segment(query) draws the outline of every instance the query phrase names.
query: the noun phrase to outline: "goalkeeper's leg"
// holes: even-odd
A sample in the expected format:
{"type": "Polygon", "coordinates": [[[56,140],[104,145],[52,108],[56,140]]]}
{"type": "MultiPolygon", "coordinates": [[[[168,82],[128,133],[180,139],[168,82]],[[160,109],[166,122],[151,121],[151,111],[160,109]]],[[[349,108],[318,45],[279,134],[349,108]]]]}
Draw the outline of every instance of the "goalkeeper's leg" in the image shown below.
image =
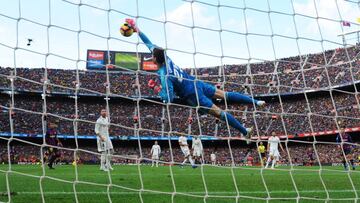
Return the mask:
{"type": "Polygon", "coordinates": [[[241,103],[246,104],[256,104],[257,106],[261,106],[265,105],[265,102],[260,100],[257,100],[246,95],[244,95],[238,92],[226,92],[222,90],[218,89],[217,88],[212,98],[217,99],[226,99],[226,101],[231,102],[241,103]]]}
{"type": "Polygon", "coordinates": [[[253,130],[250,128],[245,128],[234,116],[229,113],[224,111],[214,104],[212,100],[205,95],[203,93],[201,89],[198,92],[198,96],[194,95],[193,95],[187,99],[187,103],[193,106],[198,106],[198,104],[201,106],[200,111],[204,112],[205,113],[209,113],[214,116],[220,119],[221,120],[229,123],[229,125],[238,130],[243,134],[241,135],[247,136],[249,131],[250,132],[253,130]]]}
{"type": "Polygon", "coordinates": [[[234,128],[240,131],[244,136],[248,136],[248,133],[252,131],[252,129],[250,128],[245,128],[233,115],[229,113],[224,111],[218,107],[214,104],[212,104],[211,108],[209,111],[209,113],[213,115],[223,121],[228,122],[229,125],[234,128]]]}
{"type": "MultiPolygon", "coordinates": [[[[222,99],[224,98],[225,92],[221,90],[216,89],[214,86],[207,83],[201,82],[200,81],[196,83],[196,95],[189,95],[186,100],[188,104],[192,105],[193,106],[198,106],[203,107],[199,109],[205,113],[209,113],[222,120],[229,123],[229,125],[237,129],[245,136],[253,129],[250,128],[246,129],[238,120],[236,120],[234,116],[229,113],[222,110],[214,104],[211,98],[220,98],[221,94],[222,95],[222,99]]],[[[243,96],[242,99],[245,100],[250,97],[247,97],[243,96]]]]}

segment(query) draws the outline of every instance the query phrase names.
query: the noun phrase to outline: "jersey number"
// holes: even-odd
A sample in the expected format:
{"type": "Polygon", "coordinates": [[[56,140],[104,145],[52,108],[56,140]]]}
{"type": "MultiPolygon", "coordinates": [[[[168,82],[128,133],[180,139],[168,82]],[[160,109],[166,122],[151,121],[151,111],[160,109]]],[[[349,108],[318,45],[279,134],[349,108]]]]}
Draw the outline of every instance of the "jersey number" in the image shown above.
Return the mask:
{"type": "Polygon", "coordinates": [[[179,82],[182,82],[183,78],[183,73],[181,69],[177,67],[175,67],[174,70],[174,74],[179,82]]]}

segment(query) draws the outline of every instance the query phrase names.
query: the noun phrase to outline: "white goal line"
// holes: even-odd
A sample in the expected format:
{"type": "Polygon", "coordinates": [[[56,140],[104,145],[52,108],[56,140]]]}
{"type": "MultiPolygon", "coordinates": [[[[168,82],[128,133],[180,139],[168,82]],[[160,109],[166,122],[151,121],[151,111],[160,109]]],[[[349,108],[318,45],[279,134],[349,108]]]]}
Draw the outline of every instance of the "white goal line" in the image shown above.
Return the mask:
{"type": "MultiPolygon", "coordinates": [[[[76,194],[96,195],[103,194],[125,194],[123,195],[130,194],[139,194],[139,192],[133,192],[129,191],[119,192],[120,191],[114,192],[107,192],[95,191],[91,192],[77,191],[76,194]]],[[[75,194],[75,192],[67,191],[49,191],[47,192],[43,192],[44,195],[60,195],[75,194]]],[[[278,190],[274,191],[269,191],[270,194],[274,194],[295,193],[297,192],[294,190],[288,190],[280,191],[282,190],[278,190]]],[[[240,194],[262,194],[266,193],[266,190],[262,191],[258,190],[259,191],[239,191],[240,194]]],[[[16,195],[39,195],[42,193],[40,192],[34,192],[28,191],[26,192],[15,192],[16,195]]],[[[237,194],[236,192],[226,191],[216,191],[214,192],[208,192],[209,195],[214,194],[214,195],[221,194],[237,194]]],[[[299,193],[325,193],[325,190],[299,190],[299,193]]],[[[328,190],[329,193],[331,193],[355,192],[355,191],[350,189],[348,190],[328,190]]],[[[177,193],[182,194],[195,194],[193,195],[204,194],[205,196],[205,192],[196,191],[192,192],[182,192],[178,191],[177,193]]],[[[150,191],[143,191],[145,192],[140,192],[142,193],[158,195],[158,193],[154,193],[150,191]]],[[[359,192],[360,192],[360,190],[356,190],[356,192],[359,192]]]]}

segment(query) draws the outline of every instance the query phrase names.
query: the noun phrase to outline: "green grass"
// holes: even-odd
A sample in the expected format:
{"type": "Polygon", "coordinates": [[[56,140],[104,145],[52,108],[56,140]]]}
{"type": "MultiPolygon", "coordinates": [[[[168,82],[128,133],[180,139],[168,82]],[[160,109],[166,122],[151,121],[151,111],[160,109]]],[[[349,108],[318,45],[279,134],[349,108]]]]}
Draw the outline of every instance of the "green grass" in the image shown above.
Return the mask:
{"type": "MultiPolygon", "coordinates": [[[[46,202],[56,203],[75,202],[77,197],[78,202],[92,203],[109,202],[110,197],[112,202],[142,202],[164,202],[189,203],[198,202],[204,203],[204,197],[207,203],[236,202],[237,193],[239,202],[266,202],[267,193],[263,182],[265,182],[272,202],[296,202],[297,193],[291,178],[288,166],[273,170],[265,170],[261,172],[260,168],[251,167],[233,168],[204,166],[203,168],[193,169],[189,167],[184,168],[163,166],[152,168],[148,166],[115,166],[111,174],[99,171],[99,165],[81,165],[77,166],[78,180],[74,183],[76,179],[75,167],[70,165],[57,166],[55,170],[45,169],[44,174],[40,165],[13,165],[10,173],[8,165],[0,165],[0,202],[9,202],[6,180],[7,178],[11,193],[11,202],[28,202],[32,203],[41,202],[43,197],[46,202]],[[175,184],[176,193],[173,192],[175,184]],[[207,189],[208,195],[204,196],[207,189]],[[41,197],[41,187],[43,191],[41,197]],[[76,197],[74,192],[76,189],[76,197]]],[[[330,202],[353,202],[356,195],[349,180],[351,178],[359,196],[360,194],[360,173],[357,171],[349,173],[343,171],[341,167],[326,167],[321,173],[321,177],[327,188],[330,202]]],[[[324,202],[327,196],[316,167],[297,167],[291,172],[294,181],[299,192],[300,202],[324,202]]]]}

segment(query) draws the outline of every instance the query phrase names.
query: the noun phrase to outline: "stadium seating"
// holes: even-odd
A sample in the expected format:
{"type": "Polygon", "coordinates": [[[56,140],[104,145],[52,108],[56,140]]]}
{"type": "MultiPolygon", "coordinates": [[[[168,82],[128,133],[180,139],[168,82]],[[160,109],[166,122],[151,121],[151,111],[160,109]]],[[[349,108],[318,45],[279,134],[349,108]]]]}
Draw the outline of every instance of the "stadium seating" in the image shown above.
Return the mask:
{"type": "MultiPolygon", "coordinates": [[[[196,71],[199,78],[216,84],[223,81],[223,77],[219,73],[219,69],[223,69],[226,76],[224,85],[227,90],[232,91],[239,91],[243,92],[247,87],[251,88],[253,94],[258,95],[266,95],[272,93],[279,93],[275,85],[279,87],[280,93],[299,92],[312,89],[328,88],[333,86],[350,84],[351,82],[360,80],[360,62],[359,57],[360,45],[351,46],[351,47],[325,51],[324,53],[303,55],[300,57],[290,57],[272,61],[239,65],[226,65],[223,67],[198,68],[196,71]]],[[[52,69],[47,69],[48,88],[48,92],[73,94],[77,84],[79,88],[79,93],[86,94],[102,94],[106,93],[106,87],[110,83],[110,92],[114,95],[134,96],[134,87],[136,76],[134,72],[114,71],[109,73],[109,82],[104,71],[95,71],[52,69]],[[75,83],[78,74],[80,84],[75,83]]],[[[15,90],[24,91],[43,91],[44,72],[43,68],[32,69],[26,68],[17,68],[14,84],[15,90]],[[35,81],[39,83],[30,82],[29,80],[35,81]]],[[[153,96],[153,92],[146,85],[148,80],[156,77],[152,74],[139,71],[139,80],[141,96],[153,96]]],[[[0,70],[0,89],[11,89],[11,85],[7,76],[14,75],[14,69],[1,67],[0,70]]],[[[194,70],[186,69],[187,72],[194,74],[194,70]]]]}

